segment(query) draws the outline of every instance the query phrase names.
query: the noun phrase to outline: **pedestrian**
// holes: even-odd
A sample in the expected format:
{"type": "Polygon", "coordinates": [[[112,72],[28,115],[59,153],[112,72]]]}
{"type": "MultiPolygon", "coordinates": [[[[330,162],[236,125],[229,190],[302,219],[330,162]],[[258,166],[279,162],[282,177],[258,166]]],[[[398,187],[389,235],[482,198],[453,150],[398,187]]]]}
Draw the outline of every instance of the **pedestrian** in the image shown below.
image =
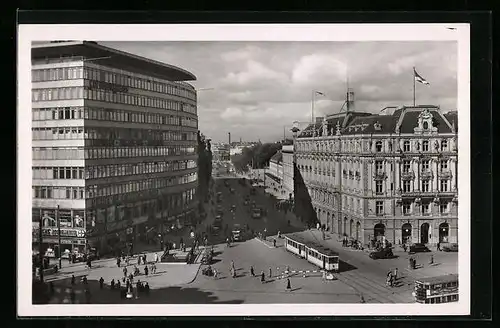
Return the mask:
{"type": "Polygon", "coordinates": [[[434,259],[432,254],[431,253],[429,263],[430,265],[434,264],[434,259]]]}
{"type": "Polygon", "coordinates": [[[149,296],[150,288],[149,284],[148,283],[147,281],[144,287],[146,295],[149,296]]]}
{"type": "Polygon", "coordinates": [[[151,266],[151,270],[152,274],[156,274],[156,265],[154,262],[151,266]]]}
{"type": "Polygon", "coordinates": [[[273,245],[276,249],[276,239],[273,239],[273,245]]]}
{"type": "Polygon", "coordinates": [[[389,271],[387,275],[386,281],[386,285],[390,285],[390,284],[392,277],[392,271],[389,271]]]}
{"type": "Polygon", "coordinates": [[[141,265],[141,262],[142,258],[139,254],[138,256],[137,263],[139,265],[141,265]]]}
{"type": "Polygon", "coordinates": [[[261,283],[264,283],[265,281],[265,276],[264,271],[261,271],[261,283]]]}
{"type": "Polygon", "coordinates": [[[71,280],[71,285],[75,285],[75,277],[76,276],[72,275],[71,280]]]}
{"type": "Polygon", "coordinates": [[[88,281],[86,276],[83,276],[82,281],[84,285],[87,285],[88,283],[88,281]]]}
{"type": "Polygon", "coordinates": [[[395,282],[398,278],[398,270],[397,266],[394,270],[394,280],[395,282]]]}
{"type": "Polygon", "coordinates": [[[286,290],[289,291],[291,291],[291,282],[289,278],[287,278],[286,290]]]}
{"type": "Polygon", "coordinates": [[[120,257],[118,257],[116,261],[118,269],[120,267],[120,263],[121,263],[120,257]]]}
{"type": "Polygon", "coordinates": [[[149,272],[147,264],[144,268],[144,272],[146,276],[148,276],[148,272],[149,272]]]}
{"type": "Polygon", "coordinates": [[[104,280],[102,276],[99,280],[100,288],[101,289],[103,289],[103,286],[104,280]]]}
{"type": "Polygon", "coordinates": [[[213,271],[214,280],[217,280],[218,271],[214,268],[212,271],[213,271]]]}
{"type": "Polygon", "coordinates": [[[360,298],[360,303],[366,303],[365,299],[364,298],[362,294],[360,298]]]}
{"type": "Polygon", "coordinates": [[[126,265],[123,269],[123,274],[125,278],[127,276],[127,272],[128,272],[126,265]]]}
{"type": "Polygon", "coordinates": [[[113,278],[110,283],[110,286],[112,290],[113,290],[115,286],[115,282],[113,278]]]}
{"type": "Polygon", "coordinates": [[[440,242],[438,242],[437,245],[437,251],[441,251],[440,244],[440,242]]]}
{"type": "Polygon", "coordinates": [[[231,267],[234,271],[235,269],[235,265],[233,259],[231,262],[231,267]]]}
{"type": "Polygon", "coordinates": [[[269,278],[272,278],[272,270],[270,266],[269,269],[269,278]]]}
{"type": "Polygon", "coordinates": [[[147,264],[147,254],[144,254],[143,257],[143,263],[146,264],[147,264]]]}
{"type": "Polygon", "coordinates": [[[250,268],[250,270],[251,276],[254,277],[255,275],[254,269],[252,265],[250,268]]]}
{"type": "Polygon", "coordinates": [[[117,289],[120,289],[121,285],[120,281],[118,278],[116,285],[117,289]]]}

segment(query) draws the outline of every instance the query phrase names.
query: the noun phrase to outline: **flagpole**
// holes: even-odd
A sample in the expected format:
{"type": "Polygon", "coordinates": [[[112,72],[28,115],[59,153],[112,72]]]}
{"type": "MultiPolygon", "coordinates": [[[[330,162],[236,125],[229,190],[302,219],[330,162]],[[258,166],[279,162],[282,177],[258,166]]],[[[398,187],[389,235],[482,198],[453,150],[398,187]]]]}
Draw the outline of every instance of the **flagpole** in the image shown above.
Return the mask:
{"type": "Polygon", "coordinates": [[[413,67],[414,72],[413,75],[413,107],[417,106],[416,105],[416,84],[415,71],[415,67],[413,67]]]}
{"type": "Polygon", "coordinates": [[[315,92],[316,91],[312,90],[312,95],[311,102],[312,104],[311,111],[312,109],[311,114],[311,119],[312,119],[311,123],[314,124],[314,104],[315,92]]]}

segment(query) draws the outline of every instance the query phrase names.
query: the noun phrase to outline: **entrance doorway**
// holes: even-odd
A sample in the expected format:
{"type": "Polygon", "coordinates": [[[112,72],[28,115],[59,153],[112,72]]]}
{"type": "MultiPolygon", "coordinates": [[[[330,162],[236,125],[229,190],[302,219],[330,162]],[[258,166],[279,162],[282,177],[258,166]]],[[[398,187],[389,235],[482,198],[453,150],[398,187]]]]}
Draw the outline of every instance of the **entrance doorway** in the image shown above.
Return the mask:
{"type": "Polygon", "coordinates": [[[446,243],[448,242],[449,232],[449,224],[447,223],[443,223],[439,225],[439,242],[442,243],[446,243]]]}
{"type": "Polygon", "coordinates": [[[347,217],[344,217],[344,221],[343,232],[344,235],[347,235],[347,221],[348,221],[347,217]]]}
{"type": "Polygon", "coordinates": [[[381,223],[379,223],[374,226],[374,239],[382,241],[384,236],[385,236],[385,225],[381,223]]]}
{"type": "Polygon", "coordinates": [[[356,227],[356,240],[359,240],[360,234],[361,226],[360,222],[357,222],[356,227]]]}
{"type": "Polygon", "coordinates": [[[428,223],[424,223],[421,225],[420,238],[420,243],[425,244],[427,244],[429,241],[429,225],[428,223]]]}
{"type": "Polygon", "coordinates": [[[407,223],[406,223],[402,225],[402,243],[404,244],[409,243],[411,242],[412,228],[411,224],[407,223]]]}

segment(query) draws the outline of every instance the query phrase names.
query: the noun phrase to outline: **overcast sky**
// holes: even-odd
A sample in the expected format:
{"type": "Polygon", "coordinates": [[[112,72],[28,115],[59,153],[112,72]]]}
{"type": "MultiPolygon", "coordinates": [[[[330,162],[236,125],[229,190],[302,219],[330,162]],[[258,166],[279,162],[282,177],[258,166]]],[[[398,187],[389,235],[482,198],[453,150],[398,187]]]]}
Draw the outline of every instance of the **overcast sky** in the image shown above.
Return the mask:
{"type": "Polygon", "coordinates": [[[276,141],[282,138],[284,125],[288,136],[293,120],[310,121],[312,90],[318,90],[326,95],[315,97],[315,117],[338,112],[345,98],[347,75],[349,76],[349,85],[355,93],[356,111],[377,112],[387,106],[411,105],[413,101],[413,66],[431,85],[417,84],[416,94],[417,104],[440,105],[443,111],[456,110],[457,86],[457,43],[452,41],[396,42],[224,42],[100,42],[101,44],[184,68],[197,76],[197,80],[192,83],[196,88],[213,88],[213,90],[198,91],[199,130],[216,142],[227,141],[227,132],[231,132],[233,142],[241,138],[245,141],[276,141]]]}

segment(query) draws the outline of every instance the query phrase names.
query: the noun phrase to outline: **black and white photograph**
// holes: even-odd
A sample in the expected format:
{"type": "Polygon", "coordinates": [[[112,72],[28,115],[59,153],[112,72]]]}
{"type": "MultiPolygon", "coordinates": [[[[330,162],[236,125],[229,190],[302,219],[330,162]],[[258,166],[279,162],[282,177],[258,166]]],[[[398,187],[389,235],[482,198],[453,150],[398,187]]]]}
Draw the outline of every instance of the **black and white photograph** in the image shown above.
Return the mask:
{"type": "Polygon", "coordinates": [[[18,49],[18,281],[18,314],[31,316],[258,315],[393,315],[468,314],[470,299],[469,26],[465,24],[302,24],[294,25],[20,25],[18,49]]]}

